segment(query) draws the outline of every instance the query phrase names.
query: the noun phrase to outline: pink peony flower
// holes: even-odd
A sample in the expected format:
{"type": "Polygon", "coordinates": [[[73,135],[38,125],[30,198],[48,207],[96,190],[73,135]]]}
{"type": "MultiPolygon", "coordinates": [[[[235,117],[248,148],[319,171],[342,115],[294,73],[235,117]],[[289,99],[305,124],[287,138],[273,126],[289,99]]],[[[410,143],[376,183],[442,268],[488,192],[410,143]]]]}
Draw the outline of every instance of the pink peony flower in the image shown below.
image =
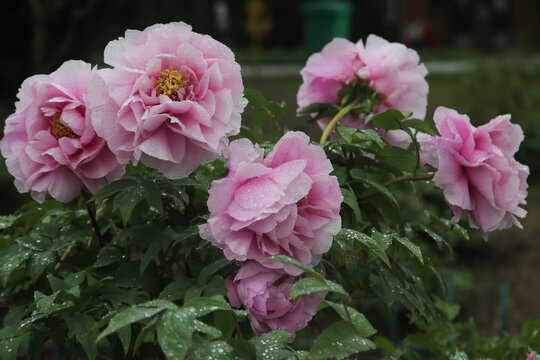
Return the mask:
{"type": "MultiPolygon", "coordinates": [[[[339,213],[342,198],[337,179],[329,174],[333,169],[322,148],[318,146],[310,144],[308,136],[300,132],[288,132],[276,145],[271,153],[263,160],[263,150],[246,139],[237,140],[231,143],[229,150],[229,175],[225,178],[214,182],[209,192],[208,207],[210,211],[210,218],[206,224],[200,226],[200,232],[202,237],[223,248],[225,256],[230,260],[234,259],[243,261],[249,259],[260,260],[266,257],[279,254],[286,255],[308,265],[315,265],[320,261],[321,255],[329,250],[334,236],[341,228],[341,219],[339,213]]],[[[283,268],[290,274],[298,276],[301,272],[297,267],[274,261],[265,261],[263,265],[273,268],[283,268]]]]}
{"type": "Polygon", "coordinates": [[[121,162],[141,161],[148,166],[158,169],[171,178],[181,178],[187,176],[202,162],[214,159],[228,145],[227,137],[239,133],[242,111],[246,104],[243,94],[243,85],[240,73],[240,66],[235,62],[234,55],[228,47],[208,36],[192,32],[191,27],[183,22],[150,26],[143,31],[127,30],[124,37],[110,42],[105,49],[105,62],[115,68],[100,70],[100,76],[90,85],[90,113],[97,133],[104,137],[121,162]]]}
{"type": "Polygon", "coordinates": [[[418,140],[423,150],[425,161],[437,169],[434,179],[436,185],[443,190],[446,201],[454,213],[453,221],[457,221],[468,213],[472,215],[471,223],[478,226],[485,233],[495,230],[508,228],[513,224],[521,227],[516,217],[523,218],[527,212],[518,206],[526,203],[528,167],[517,162],[514,157],[523,138],[523,133],[519,125],[510,124],[510,115],[502,115],[477,128],[471,125],[468,116],[459,114],[454,110],[438,106],[433,117],[441,136],[436,138],[425,134],[418,135],[418,140]]]}
{"type": "Polygon", "coordinates": [[[106,182],[116,180],[123,174],[124,170],[106,144],[103,138],[97,136],[86,113],[86,104],[87,84],[95,73],[90,64],[80,61],[68,61],[50,75],[36,75],[24,80],[17,96],[19,100],[16,104],[16,111],[6,119],[4,137],[0,142],[0,150],[5,158],[8,170],[15,178],[15,186],[19,192],[30,192],[35,201],[43,202],[47,192],[58,201],[67,202],[78,196],[83,187],[94,193],[104,186],[106,182]]]}
{"type": "Polygon", "coordinates": [[[280,270],[269,269],[254,261],[250,261],[244,264],[233,280],[226,278],[227,293],[232,307],[239,307],[243,306],[249,310],[249,317],[252,329],[257,335],[277,329],[289,331],[293,335],[297,331],[305,327],[314,315],[318,306],[325,296],[326,292],[318,292],[313,294],[300,296],[296,301],[287,299],[291,289],[299,277],[292,276],[280,270]]]}
{"type": "MultiPolygon", "coordinates": [[[[303,82],[297,95],[297,101],[300,108],[316,103],[325,103],[340,104],[338,93],[344,86],[356,82],[358,76],[372,92],[376,92],[379,101],[375,104],[374,113],[379,113],[389,109],[395,109],[412,112],[414,117],[424,119],[427,103],[428,85],[425,79],[427,71],[424,65],[419,63],[419,58],[417,52],[399,43],[390,43],[375,35],[369,35],[365,44],[360,40],[355,44],[346,39],[336,38],[324,47],[320,53],[313,54],[308,60],[306,65],[301,71],[303,82]]],[[[394,130],[387,133],[387,138],[393,145],[405,147],[410,143],[411,139],[401,130],[394,130]]],[[[373,128],[370,124],[364,124],[364,115],[349,114],[339,122],[344,126],[354,128],[359,126],[373,128]]],[[[324,130],[330,122],[330,118],[319,119],[319,126],[324,130]]]]}

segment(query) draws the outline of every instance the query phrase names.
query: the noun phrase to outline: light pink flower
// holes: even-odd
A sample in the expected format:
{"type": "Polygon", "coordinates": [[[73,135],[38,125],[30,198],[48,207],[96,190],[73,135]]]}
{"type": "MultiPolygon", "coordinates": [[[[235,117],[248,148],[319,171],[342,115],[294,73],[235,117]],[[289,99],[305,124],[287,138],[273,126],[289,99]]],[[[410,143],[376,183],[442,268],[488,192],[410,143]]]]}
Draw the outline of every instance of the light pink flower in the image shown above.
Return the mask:
{"type": "Polygon", "coordinates": [[[514,157],[523,138],[523,133],[519,125],[510,123],[510,115],[502,115],[477,128],[471,125],[468,116],[459,114],[454,110],[438,106],[433,117],[441,136],[436,138],[422,133],[418,137],[426,162],[437,169],[434,179],[436,185],[443,190],[446,201],[452,209],[454,214],[453,221],[457,221],[468,213],[472,215],[471,222],[476,225],[485,233],[495,230],[508,228],[513,224],[521,227],[516,217],[523,218],[527,213],[518,205],[526,203],[528,167],[517,162],[514,157]]]}
{"type": "Polygon", "coordinates": [[[16,104],[16,111],[6,119],[4,137],[0,142],[0,150],[5,158],[8,170],[15,178],[15,186],[19,192],[31,192],[31,196],[37,201],[42,202],[48,191],[57,201],[67,202],[78,196],[84,186],[93,194],[105,185],[106,180],[111,181],[119,178],[124,170],[106,144],[103,138],[97,136],[86,114],[86,102],[87,84],[95,73],[90,64],[80,61],[68,61],[50,75],[36,75],[24,80],[17,96],[19,100],[16,104]]]}
{"type": "Polygon", "coordinates": [[[105,49],[105,62],[115,68],[101,70],[100,75],[91,85],[89,98],[91,114],[96,131],[104,137],[121,162],[141,161],[148,166],[158,169],[171,178],[181,178],[187,176],[202,162],[212,160],[224,149],[228,142],[227,137],[239,133],[242,111],[246,104],[243,94],[243,85],[240,73],[240,66],[235,62],[234,55],[228,47],[206,35],[197,34],[184,22],[152,25],[143,31],[127,30],[124,37],[110,42],[105,49]]]}
{"type": "MultiPolygon", "coordinates": [[[[229,150],[229,175],[225,178],[214,182],[209,192],[208,207],[210,211],[210,220],[200,227],[201,236],[218,246],[223,248],[225,256],[230,260],[234,259],[243,261],[249,259],[260,260],[266,257],[279,254],[286,255],[308,265],[315,265],[320,261],[321,255],[329,250],[334,236],[341,228],[341,219],[339,213],[342,198],[337,179],[329,174],[333,169],[322,148],[318,146],[310,144],[308,136],[301,132],[288,132],[276,145],[271,153],[263,160],[263,150],[246,139],[237,140],[231,143],[229,150]]],[[[302,273],[297,267],[274,261],[264,261],[265,266],[275,268],[283,268],[293,276],[302,273]]]]}
{"type": "MultiPolygon", "coordinates": [[[[301,71],[303,82],[297,95],[297,101],[300,108],[315,103],[325,103],[340,104],[339,91],[344,85],[357,81],[356,77],[362,79],[369,88],[378,94],[380,102],[374,109],[374,113],[379,113],[389,109],[395,109],[412,112],[414,117],[424,119],[427,103],[428,85],[425,79],[427,71],[424,65],[419,62],[418,54],[413,50],[399,43],[391,43],[375,35],[369,35],[365,44],[360,40],[355,44],[346,39],[336,38],[324,47],[320,53],[313,54],[308,60],[306,65],[301,71]]],[[[401,130],[388,131],[387,138],[393,145],[405,147],[411,142],[410,138],[401,130]]],[[[349,114],[339,122],[346,127],[368,127],[372,129],[372,125],[364,125],[364,115],[349,114]]],[[[318,121],[321,128],[325,129],[331,118],[325,118],[318,121]]]]}
{"type": "Polygon", "coordinates": [[[529,353],[527,357],[527,360],[534,360],[534,358],[536,354],[536,352],[532,351],[534,352],[529,353]]]}
{"type": "Polygon", "coordinates": [[[305,327],[314,315],[318,306],[325,296],[326,292],[318,292],[313,294],[300,296],[297,300],[287,300],[292,287],[300,278],[286,273],[281,270],[269,269],[254,261],[250,261],[244,264],[233,280],[226,278],[226,284],[228,297],[232,307],[239,307],[243,306],[249,310],[249,319],[253,330],[257,335],[277,329],[289,331],[293,335],[297,331],[305,327]]]}

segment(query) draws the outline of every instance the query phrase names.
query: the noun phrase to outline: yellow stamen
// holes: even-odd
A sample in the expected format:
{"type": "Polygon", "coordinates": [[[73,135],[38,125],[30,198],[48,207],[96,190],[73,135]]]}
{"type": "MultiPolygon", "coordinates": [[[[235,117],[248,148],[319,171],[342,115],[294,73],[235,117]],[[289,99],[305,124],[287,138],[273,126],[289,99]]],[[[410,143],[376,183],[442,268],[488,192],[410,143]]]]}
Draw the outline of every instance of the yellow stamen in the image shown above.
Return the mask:
{"type": "Polygon", "coordinates": [[[157,80],[155,90],[162,94],[167,96],[173,100],[178,100],[178,91],[187,85],[188,81],[184,78],[182,73],[177,71],[173,69],[172,64],[170,69],[166,69],[161,72],[161,76],[157,80]]]}
{"type": "Polygon", "coordinates": [[[63,137],[68,137],[73,138],[78,137],[73,131],[71,128],[65,125],[60,122],[60,114],[58,113],[49,119],[49,121],[52,135],[59,139],[63,137]]]}

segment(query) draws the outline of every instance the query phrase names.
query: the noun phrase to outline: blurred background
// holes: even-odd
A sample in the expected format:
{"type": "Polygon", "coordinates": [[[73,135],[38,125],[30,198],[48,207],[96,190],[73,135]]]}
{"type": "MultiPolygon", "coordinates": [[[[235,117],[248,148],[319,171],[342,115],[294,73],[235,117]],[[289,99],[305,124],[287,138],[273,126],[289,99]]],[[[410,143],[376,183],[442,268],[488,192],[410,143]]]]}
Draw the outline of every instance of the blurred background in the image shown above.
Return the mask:
{"type": "MultiPolygon", "coordinates": [[[[354,41],[373,33],[416,49],[430,72],[427,79],[430,86],[429,105],[426,120],[430,122],[435,106],[444,105],[468,114],[477,126],[500,114],[511,113],[513,121],[521,125],[526,137],[517,158],[532,169],[529,179],[528,217],[523,221],[524,230],[514,229],[491,234],[487,243],[476,232],[468,242],[458,242],[453,256],[448,262],[449,300],[462,304],[461,320],[474,317],[480,333],[493,336],[501,331],[518,332],[524,320],[540,320],[540,220],[540,190],[538,173],[540,153],[540,13],[540,2],[535,0],[367,0],[345,1],[255,0],[179,0],[175,1],[121,0],[25,0],[0,2],[1,51],[0,126],[14,110],[17,90],[24,79],[34,74],[52,72],[68,59],[81,59],[103,67],[103,50],[108,42],[123,35],[126,29],[141,29],[158,22],[184,21],[191,24],[196,32],[209,34],[231,47],[242,67],[245,87],[262,91],[268,99],[286,102],[288,106],[284,121],[287,128],[305,130],[316,140],[320,135],[319,127],[295,116],[296,94],[301,82],[299,72],[309,55],[319,50],[334,37],[346,37],[354,41]]],[[[2,158],[0,164],[0,214],[8,214],[30,198],[17,193],[2,158]]],[[[268,124],[268,132],[276,131],[268,124]]]]}

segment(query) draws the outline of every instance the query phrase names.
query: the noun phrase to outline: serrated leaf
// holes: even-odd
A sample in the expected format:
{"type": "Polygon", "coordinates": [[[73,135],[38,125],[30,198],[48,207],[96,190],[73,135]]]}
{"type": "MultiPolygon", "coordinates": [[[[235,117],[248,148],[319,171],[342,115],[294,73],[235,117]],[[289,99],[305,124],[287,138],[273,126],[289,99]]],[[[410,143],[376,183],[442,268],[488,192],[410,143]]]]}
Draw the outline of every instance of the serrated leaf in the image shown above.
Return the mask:
{"type": "Polygon", "coordinates": [[[312,294],[316,292],[325,291],[333,292],[334,293],[344,300],[349,299],[349,294],[344,290],[342,286],[334,282],[325,279],[324,281],[313,277],[308,277],[298,280],[292,287],[288,297],[289,300],[294,299],[302,295],[307,294],[312,294]]]}
{"type": "Polygon", "coordinates": [[[359,312],[355,309],[349,306],[346,311],[343,304],[340,304],[326,300],[324,302],[334,309],[340,316],[343,320],[348,321],[350,315],[351,323],[354,327],[356,331],[360,336],[367,337],[371,336],[376,333],[376,331],[365,317],[364,315],[359,312]]]}
{"type": "Polygon", "coordinates": [[[195,312],[189,308],[166,311],[161,317],[156,326],[158,337],[158,341],[167,359],[174,360],[184,359],[191,344],[192,335],[194,331],[195,312]]]}
{"type": "Polygon", "coordinates": [[[56,257],[56,253],[52,250],[41,252],[35,252],[32,257],[30,261],[29,268],[28,266],[30,277],[32,282],[35,282],[38,278],[46,269],[50,267],[55,263],[56,257]]]}
{"type": "Polygon", "coordinates": [[[266,108],[267,106],[267,101],[263,94],[259,91],[249,89],[245,89],[247,90],[244,90],[244,96],[248,101],[249,105],[250,105],[256,108],[266,108]]]}
{"type": "Polygon", "coordinates": [[[389,166],[396,169],[403,171],[413,171],[416,166],[417,162],[416,155],[411,152],[407,150],[392,146],[386,146],[378,152],[376,156],[380,161],[389,166]]]}
{"type": "Polygon", "coordinates": [[[339,123],[338,123],[336,127],[336,131],[338,135],[342,137],[347,143],[350,143],[356,131],[357,130],[353,128],[349,128],[345,127],[339,123]]]}
{"type": "Polygon", "coordinates": [[[138,350],[142,343],[147,341],[152,342],[154,342],[154,337],[155,323],[156,325],[158,319],[154,318],[146,324],[139,334],[135,340],[133,351],[134,355],[138,350]]]}
{"type": "Polygon", "coordinates": [[[92,317],[86,314],[78,314],[75,316],[65,318],[68,330],[68,338],[74,338],[80,343],[88,358],[91,360],[95,359],[97,355],[98,349],[96,342],[97,333],[89,333],[95,321],[92,317]]]}
{"type": "Polygon", "coordinates": [[[424,262],[421,250],[418,246],[405,237],[401,237],[396,234],[392,236],[394,237],[393,238],[407,248],[413,255],[417,257],[419,261],[423,264],[424,262]]]}
{"type": "Polygon", "coordinates": [[[254,129],[261,128],[266,121],[268,119],[272,116],[266,109],[259,109],[254,112],[253,117],[253,123],[252,125],[254,129]]]}
{"type": "Polygon", "coordinates": [[[341,229],[336,236],[336,239],[345,238],[340,241],[346,241],[352,239],[359,242],[367,247],[371,251],[376,255],[391,269],[391,266],[388,257],[385,252],[385,248],[382,244],[371,237],[363,233],[350,229],[341,229]]]}
{"type": "Polygon", "coordinates": [[[336,112],[339,111],[339,107],[337,105],[328,103],[314,103],[300,109],[298,112],[300,114],[312,114],[321,112],[326,110],[331,109],[335,110],[336,112]]]}
{"type": "Polygon", "coordinates": [[[305,359],[314,360],[320,360],[332,358],[339,360],[344,359],[353,354],[374,349],[375,345],[373,342],[357,334],[354,327],[349,323],[345,321],[339,321],[332,324],[323,331],[316,340],[305,359]]]}
{"type": "Polygon", "coordinates": [[[450,252],[452,252],[452,248],[444,238],[436,232],[424,225],[419,223],[411,223],[411,228],[417,231],[423,232],[426,234],[436,242],[440,250],[444,245],[448,248],[450,252]]]}

